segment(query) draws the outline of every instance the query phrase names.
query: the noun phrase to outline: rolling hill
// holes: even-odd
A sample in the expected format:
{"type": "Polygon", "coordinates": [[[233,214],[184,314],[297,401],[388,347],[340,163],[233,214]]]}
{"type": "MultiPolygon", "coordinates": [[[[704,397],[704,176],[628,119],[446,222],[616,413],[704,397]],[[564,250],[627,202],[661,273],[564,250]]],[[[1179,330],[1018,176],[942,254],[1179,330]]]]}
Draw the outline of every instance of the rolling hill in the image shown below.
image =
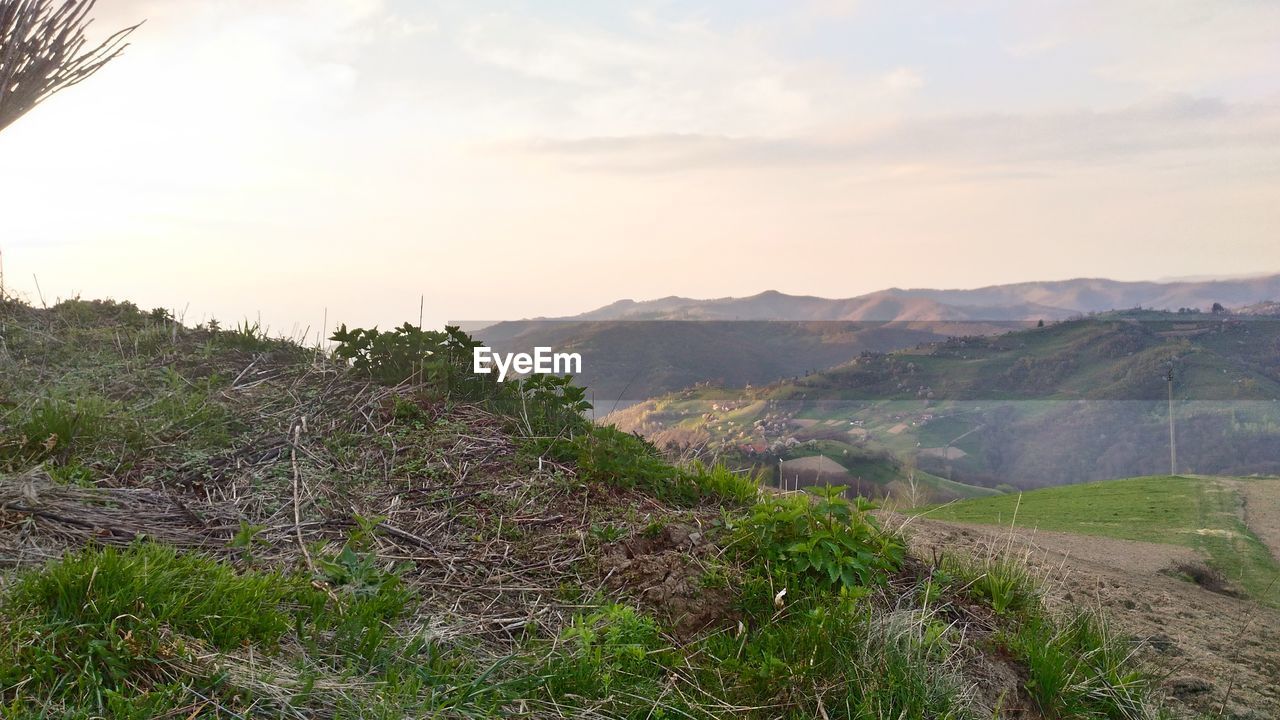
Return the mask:
{"type": "Polygon", "coordinates": [[[659,397],[615,414],[618,426],[645,434],[662,444],[693,445],[711,453],[743,454],[769,464],[823,445],[832,457],[883,452],[936,476],[973,485],[1033,487],[1156,473],[1170,469],[1166,374],[1172,367],[1179,471],[1237,475],[1280,471],[1280,319],[1274,316],[1130,311],[1111,313],[998,335],[959,337],[890,353],[868,353],[837,368],[744,391],[703,386],[659,397]]]}

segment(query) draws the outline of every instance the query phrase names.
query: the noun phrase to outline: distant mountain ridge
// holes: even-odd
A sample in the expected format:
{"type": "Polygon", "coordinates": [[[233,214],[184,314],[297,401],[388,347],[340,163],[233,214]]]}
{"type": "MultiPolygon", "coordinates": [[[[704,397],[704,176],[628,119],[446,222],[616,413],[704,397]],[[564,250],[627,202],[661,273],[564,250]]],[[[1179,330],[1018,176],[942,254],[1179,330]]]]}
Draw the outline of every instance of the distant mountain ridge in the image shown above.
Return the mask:
{"type": "Polygon", "coordinates": [[[1174,311],[1185,308],[1260,306],[1280,298],[1280,274],[1264,277],[1206,281],[1136,282],[1089,279],[999,285],[967,290],[891,289],[843,299],[788,295],[774,290],[743,298],[692,299],[675,296],[646,301],[622,300],[575,316],[502,322],[475,330],[476,337],[500,351],[526,351],[541,345],[582,354],[583,368],[577,379],[605,402],[606,410],[706,381],[737,388],[793,377],[844,363],[867,351],[886,352],[956,336],[991,335],[1088,314],[1137,307],[1174,311]]]}
{"type": "Polygon", "coordinates": [[[1231,308],[1280,299],[1280,274],[1257,277],[1198,281],[1122,281],[1094,278],[1016,283],[969,289],[892,288],[845,299],[790,295],[772,289],[752,296],[699,299],[674,296],[645,301],[626,299],[577,315],[555,319],[566,320],[749,320],[858,321],[1014,321],[1063,319],[1078,314],[1140,307],[1168,310],[1191,308],[1209,309],[1215,302],[1231,308]]]}

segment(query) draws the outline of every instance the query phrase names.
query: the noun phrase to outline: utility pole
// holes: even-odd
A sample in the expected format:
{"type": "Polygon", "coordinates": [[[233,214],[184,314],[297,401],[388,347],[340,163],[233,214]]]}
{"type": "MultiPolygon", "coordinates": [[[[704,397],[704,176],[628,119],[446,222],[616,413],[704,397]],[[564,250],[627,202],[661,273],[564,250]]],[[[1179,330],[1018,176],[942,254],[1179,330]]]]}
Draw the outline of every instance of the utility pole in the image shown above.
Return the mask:
{"type": "Polygon", "coordinates": [[[1170,450],[1170,475],[1177,475],[1176,454],[1176,440],[1174,420],[1173,391],[1174,372],[1171,366],[1166,376],[1168,391],[1168,414],[1169,428],[1170,450]]]}

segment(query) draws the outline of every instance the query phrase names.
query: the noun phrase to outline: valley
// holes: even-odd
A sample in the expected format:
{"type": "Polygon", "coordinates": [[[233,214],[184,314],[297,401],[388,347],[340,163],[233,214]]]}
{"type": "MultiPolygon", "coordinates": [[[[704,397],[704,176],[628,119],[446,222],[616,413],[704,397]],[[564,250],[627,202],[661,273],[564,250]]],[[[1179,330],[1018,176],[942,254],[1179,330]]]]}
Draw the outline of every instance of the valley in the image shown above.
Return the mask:
{"type": "MultiPolygon", "coordinates": [[[[890,353],[866,353],[846,364],[798,378],[740,390],[706,384],[654,398],[611,415],[609,420],[660,445],[704,455],[729,457],[771,473],[776,485],[789,460],[820,454],[845,467],[853,484],[869,481],[882,487],[879,496],[906,494],[894,481],[924,480],[936,487],[936,478],[988,489],[1030,488],[1169,471],[1169,370],[1174,371],[1173,404],[1179,472],[1224,475],[1274,474],[1280,472],[1280,319],[1269,315],[1223,315],[1124,310],[991,336],[956,337],[890,353]]],[[[820,479],[800,473],[800,484],[816,484],[820,479]]],[[[963,496],[935,492],[933,501],[963,496]]]]}

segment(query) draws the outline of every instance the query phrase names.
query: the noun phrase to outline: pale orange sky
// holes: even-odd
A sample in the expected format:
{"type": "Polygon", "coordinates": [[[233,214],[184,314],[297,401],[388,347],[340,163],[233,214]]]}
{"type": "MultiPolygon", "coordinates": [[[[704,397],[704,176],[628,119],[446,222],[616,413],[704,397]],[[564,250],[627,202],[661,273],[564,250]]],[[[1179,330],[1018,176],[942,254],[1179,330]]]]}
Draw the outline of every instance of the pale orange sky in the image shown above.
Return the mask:
{"type": "Polygon", "coordinates": [[[147,18],[126,55],[84,84],[55,97],[0,134],[0,234],[8,285],[34,299],[34,273],[47,299],[79,293],[187,310],[187,319],[261,317],[278,332],[333,321],[385,325],[416,317],[421,294],[428,322],[576,313],[625,297],[749,295],[764,290],[846,297],[891,286],[965,286],[1092,275],[1126,279],[1280,271],[1280,6],[1269,3],[1171,2],[919,3],[825,2],[642,3],[418,2],[383,0],[100,0],[100,28],[147,18]]]}

